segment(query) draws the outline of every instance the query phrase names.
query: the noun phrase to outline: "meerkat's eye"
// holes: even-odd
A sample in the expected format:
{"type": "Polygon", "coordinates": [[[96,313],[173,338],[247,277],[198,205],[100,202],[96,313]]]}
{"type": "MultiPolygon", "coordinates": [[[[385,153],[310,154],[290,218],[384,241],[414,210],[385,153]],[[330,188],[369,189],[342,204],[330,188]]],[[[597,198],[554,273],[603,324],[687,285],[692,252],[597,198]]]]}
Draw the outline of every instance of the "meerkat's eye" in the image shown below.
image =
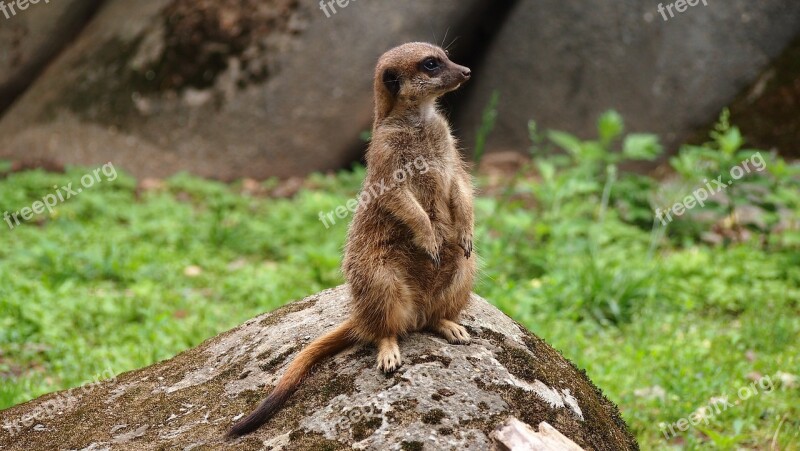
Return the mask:
{"type": "Polygon", "coordinates": [[[422,61],[421,65],[424,70],[428,72],[433,72],[440,68],[441,64],[440,59],[433,57],[429,57],[422,61]]]}

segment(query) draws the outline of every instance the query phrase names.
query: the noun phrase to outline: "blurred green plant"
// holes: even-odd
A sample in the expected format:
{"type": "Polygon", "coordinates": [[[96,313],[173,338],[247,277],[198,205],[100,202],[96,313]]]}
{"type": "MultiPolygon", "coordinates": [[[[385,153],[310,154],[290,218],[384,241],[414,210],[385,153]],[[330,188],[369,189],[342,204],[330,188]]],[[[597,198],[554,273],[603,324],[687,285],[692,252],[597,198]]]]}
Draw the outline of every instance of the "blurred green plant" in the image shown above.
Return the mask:
{"type": "MultiPolygon", "coordinates": [[[[503,228],[508,218],[520,214],[520,208],[529,208],[524,222],[520,219],[520,231],[515,234],[510,247],[524,253],[530,250],[517,242],[525,239],[542,246],[554,246],[551,253],[533,251],[539,258],[535,260],[537,268],[554,267],[562,269],[554,274],[577,274],[581,278],[556,281],[574,287],[574,294],[556,301],[563,312],[571,314],[573,319],[592,318],[603,324],[618,324],[630,321],[638,303],[652,295],[649,281],[653,271],[652,264],[643,265],[639,270],[620,273],[614,269],[627,258],[618,245],[622,242],[631,249],[641,249],[651,253],[658,231],[654,229],[649,239],[632,229],[636,226],[653,228],[653,214],[647,196],[654,183],[650,178],[630,172],[619,172],[619,164],[656,159],[663,149],[656,136],[647,134],[624,134],[624,122],[616,112],[610,111],[600,117],[597,124],[598,139],[585,141],[564,132],[552,131],[541,133],[535,121],[529,121],[528,130],[532,145],[530,149],[536,177],[525,177],[531,168],[525,168],[512,178],[488,215],[489,234],[495,229],[503,228]],[[612,248],[607,245],[612,239],[617,240],[612,248]]],[[[506,268],[507,274],[516,275],[520,269],[506,268]]],[[[507,247],[497,252],[508,252],[507,247]]]]}
{"type": "Polygon", "coordinates": [[[709,199],[702,211],[713,214],[703,220],[691,212],[676,221],[675,235],[683,239],[698,240],[702,230],[707,229],[709,225],[727,219],[727,227],[735,230],[743,226],[765,236],[764,242],[770,244],[800,244],[800,236],[797,231],[786,230],[779,236],[775,236],[776,230],[787,228],[782,225],[782,219],[798,215],[800,209],[800,165],[788,163],[775,152],[745,148],[745,142],[738,127],[731,125],[729,120],[730,112],[726,109],[721,114],[718,122],[710,133],[711,141],[701,146],[684,145],[678,154],[670,159],[670,165],[682,179],[681,187],[702,187],[711,180],[719,179],[726,188],[723,195],[709,199]],[[736,210],[744,206],[754,207],[758,210],[746,223],[742,223],[736,210]],[[731,171],[737,166],[742,167],[744,161],[748,168],[740,178],[734,177],[731,171]],[[754,160],[761,168],[754,169],[754,160]]]}
{"type": "Polygon", "coordinates": [[[474,148],[473,157],[476,167],[479,166],[485,152],[487,139],[493,130],[495,125],[498,113],[497,108],[500,96],[499,91],[494,90],[486,106],[483,111],[479,128],[477,129],[474,148]]]}
{"type": "Polygon", "coordinates": [[[614,111],[609,111],[600,116],[597,123],[598,138],[594,140],[582,140],[565,132],[551,131],[546,132],[546,140],[538,136],[535,122],[529,123],[529,133],[534,144],[531,153],[543,182],[539,186],[537,195],[547,209],[558,214],[564,204],[578,198],[590,198],[597,201],[586,204],[572,206],[576,208],[586,207],[595,209],[595,217],[602,218],[611,204],[625,220],[646,227],[651,226],[653,215],[647,195],[655,184],[651,178],[628,171],[620,173],[619,165],[655,160],[663,150],[657,135],[636,133],[624,135],[625,126],[622,117],[614,111]],[[555,153],[553,145],[560,151],[555,153]]]}

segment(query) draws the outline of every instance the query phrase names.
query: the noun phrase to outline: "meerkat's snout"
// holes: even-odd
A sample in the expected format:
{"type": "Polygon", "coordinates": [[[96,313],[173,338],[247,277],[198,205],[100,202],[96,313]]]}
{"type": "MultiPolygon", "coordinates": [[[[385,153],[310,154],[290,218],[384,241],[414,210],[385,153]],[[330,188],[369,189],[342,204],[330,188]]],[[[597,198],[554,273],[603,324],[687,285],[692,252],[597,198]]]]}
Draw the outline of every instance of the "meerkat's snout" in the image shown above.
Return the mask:
{"type": "Polygon", "coordinates": [[[469,80],[471,77],[471,69],[467,67],[463,66],[456,65],[456,67],[460,72],[463,79],[465,81],[469,80]]]}
{"type": "Polygon", "coordinates": [[[454,68],[453,70],[457,72],[461,80],[458,82],[453,90],[460,88],[460,86],[471,78],[471,71],[468,67],[462,66],[453,63],[454,68]]]}
{"type": "Polygon", "coordinates": [[[449,60],[447,61],[448,71],[447,69],[448,74],[443,74],[443,78],[448,92],[453,91],[458,89],[471,78],[471,69],[467,67],[456,64],[449,60]]]}
{"type": "Polygon", "coordinates": [[[462,76],[462,80],[456,87],[456,89],[460,88],[460,86],[471,78],[471,71],[472,70],[467,67],[463,66],[458,66],[457,64],[457,67],[460,72],[461,78],[462,76]]]}

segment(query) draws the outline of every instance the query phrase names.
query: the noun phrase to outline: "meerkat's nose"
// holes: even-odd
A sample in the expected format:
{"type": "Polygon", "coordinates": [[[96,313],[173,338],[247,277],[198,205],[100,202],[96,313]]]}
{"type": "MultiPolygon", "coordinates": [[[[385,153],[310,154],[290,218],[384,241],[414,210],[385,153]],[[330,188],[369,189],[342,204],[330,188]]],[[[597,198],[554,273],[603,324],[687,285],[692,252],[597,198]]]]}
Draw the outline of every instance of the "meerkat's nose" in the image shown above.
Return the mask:
{"type": "Polygon", "coordinates": [[[464,67],[461,72],[463,76],[467,79],[469,79],[471,76],[471,70],[468,68],[464,67]]]}

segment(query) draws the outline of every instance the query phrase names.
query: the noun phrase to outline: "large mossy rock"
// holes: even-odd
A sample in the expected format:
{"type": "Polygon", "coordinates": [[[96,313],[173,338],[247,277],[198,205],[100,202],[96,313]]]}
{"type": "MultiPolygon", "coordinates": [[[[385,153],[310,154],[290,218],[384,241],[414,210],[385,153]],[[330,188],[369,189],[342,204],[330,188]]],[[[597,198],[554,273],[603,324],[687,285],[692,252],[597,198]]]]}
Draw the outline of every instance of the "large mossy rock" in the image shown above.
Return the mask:
{"type": "Polygon", "coordinates": [[[113,380],[66,392],[54,393],[0,412],[0,423],[20,426],[0,430],[0,450],[55,449],[110,450],[177,449],[351,449],[486,449],[491,445],[490,433],[512,416],[536,428],[543,420],[585,449],[618,451],[638,448],[616,408],[579,370],[552,348],[479,297],[474,296],[461,320],[475,338],[470,346],[451,345],[436,336],[416,332],[400,343],[405,365],[392,376],[383,376],[375,367],[376,350],[371,347],[355,347],[319,364],[281,411],[258,432],[229,442],[222,437],[233,422],[254,408],[276,382],[297,352],[314,338],[346,318],[349,288],[342,286],[309,297],[249,321],[167,361],[120,375],[113,380]]]}
{"type": "MultiPolygon", "coordinates": [[[[474,133],[494,90],[500,93],[496,126],[487,143],[487,151],[514,149],[523,153],[531,146],[526,123],[533,118],[543,130],[549,128],[568,131],[586,138],[595,138],[598,115],[609,109],[616,109],[626,120],[629,130],[659,133],[671,149],[698,130],[717,118],[721,110],[757,79],[762,70],[800,34],[800,3],[795,0],[734,0],[701,2],[679,14],[673,6],[675,0],[643,2],[638,0],[605,1],[520,0],[491,44],[484,65],[475,68],[467,109],[458,112],[458,124],[467,135],[466,144],[472,147],[474,133]],[[665,9],[666,22],[658,10],[659,3],[672,8],[673,18],[665,9]]],[[[777,143],[779,134],[771,142],[777,143]]]]}
{"type": "Polygon", "coordinates": [[[327,17],[317,1],[279,0],[108,0],[74,43],[47,70],[0,121],[0,157],[16,159],[32,158],[92,167],[110,161],[140,177],[163,177],[182,171],[218,179],[287,177],[346,167],[361,157],[365,145],[359,135],[371,128],[374,67],[379,56],[389,48],[411,40],[430,40],[467,19],[484,0],[420,2],[412,0],[385,2],[354,1],[327,17]]]}
{"type": "Polygon", "coordinates": [[[73,0],[45,1],[41,0],[36,2],[25,2],[24,10],[20,9],[16,2],[6,2],[3,12],[0,12],[0,114],[33,82],[39,73],[78,33],[85,25],[91,15],[103,0],[73,0]]]}
{"type": "MultiPolygon", "coordinates": [[[[748,146],[761,149],[775,149],[789,159],[800,159],[800,36],[794,43],[762,73],[749,89],[742,93],[731,106],[731,123],[739,127],[748,146]]],[[[697,142],[705,142],[707,134],[697,137],[697,142]]]]}

